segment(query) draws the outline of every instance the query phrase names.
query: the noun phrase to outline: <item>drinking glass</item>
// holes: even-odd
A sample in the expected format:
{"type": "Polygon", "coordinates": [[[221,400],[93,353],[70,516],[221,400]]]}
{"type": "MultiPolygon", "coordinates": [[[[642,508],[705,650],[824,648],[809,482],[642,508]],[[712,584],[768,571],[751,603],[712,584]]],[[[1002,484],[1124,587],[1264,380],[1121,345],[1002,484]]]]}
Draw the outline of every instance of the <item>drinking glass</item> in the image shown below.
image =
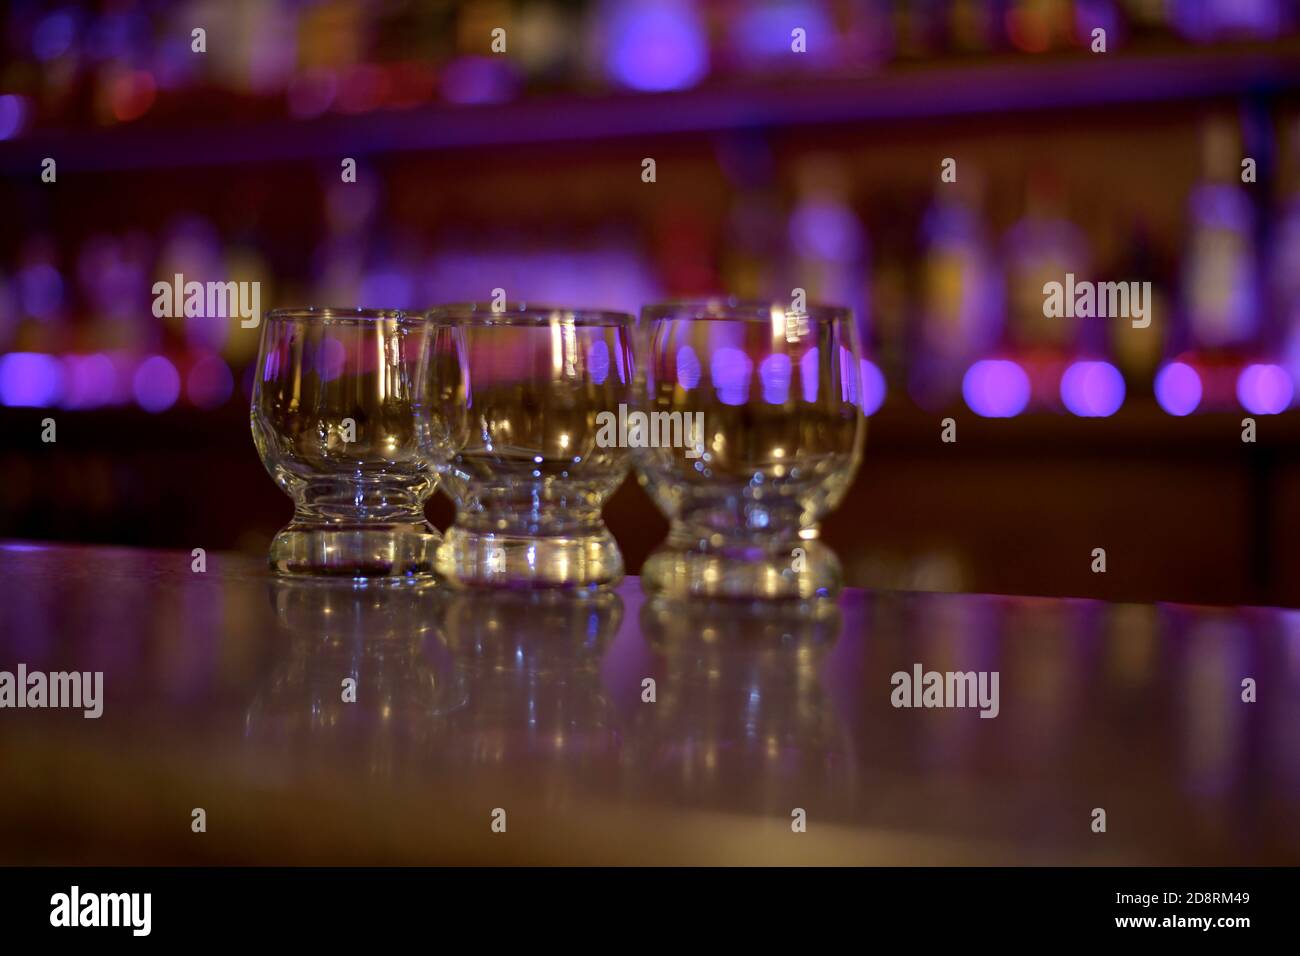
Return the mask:
{"type": "Polygon", "coordinates": [[[447,423],[448,461],[439,467],[443,486],[456,505],[456,517],[436,555],[436,572],[455,586],[592,589],[617,583],[623,576],[623,557],[602,519],[602,504],[624,479],[630,462],[616,430],[608,425],[631,401],[633,319],[629,314],[516,305],[467,304],[439,307],[427,313],[425,377],[434,415],[447,423]]]}
{"type": "Polygon", "coordinates": [[[294,519],[274,538],[270,553],[271,568],[278,573],[401,581],[431,575],[440,534],[425,518],[424,505],[434,486],[436,469],[427,449],[438,443],[418,439],[414,389],[423,345],[424,320],[396,311],[355,309],[307,308],[275,310],[264,317],[251,410],[252,435],[266,469],[295,503],[294,519]]]}
{"type": "Polygon", "coordinates": [[[818,306],[796,313],[780,305],[726,299],[656,305],[643,309],[638,350],[643,357],[636,384],[639,406],[653,418],[687,417],[696,446],[682,450],[664,442],[632,451],[639,478],[671,522],[669,537],[642,567],[642,585],[651,594],[732,598],[814,598],[834,595],[842,585],[842,569],[834,553],[819,541],[819,523],[840,502],[859,465],[866,428],[860,398],[860,347],[850,311],[818,306]]]}

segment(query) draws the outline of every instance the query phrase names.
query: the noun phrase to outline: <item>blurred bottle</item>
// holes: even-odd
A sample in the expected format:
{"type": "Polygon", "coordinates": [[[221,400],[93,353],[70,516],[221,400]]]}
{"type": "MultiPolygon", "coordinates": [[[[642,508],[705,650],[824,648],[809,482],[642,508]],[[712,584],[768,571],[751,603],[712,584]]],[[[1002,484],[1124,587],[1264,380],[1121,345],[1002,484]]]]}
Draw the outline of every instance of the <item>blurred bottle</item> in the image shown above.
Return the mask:
{"type": "Polygon", "coordinates": [[[909,392],[922,407],[935,408],[944,406],[957,396],[966,367],[998,343],[1005,311],[1001,276],[981,217],[980,200],[982,185],[969,170],[957,183],[940,185],[922,223],[922,304],[909,346],[909,392]]]}
{"type": "Polygon", "coordinates": [[[766,137],[758,134],[739,133],[731,136],[719,136],[717,142],[717,162],[730,183],[732,199],[726,217],[721,255],[721,276],[725,290],[747,299],[781,301],[790,295],[786,277],[780,270],[786,242],[786,208],[776,175],[776,162],[766,137]]]}
{"type": "Polygon", "coordinates": [[[868,236],[865,226],[851,206],[849,177],[842,160],[824,153],[805,157],[796,170],[796,201],[789,220],[788,237],[794,271],[789,286],[804,288],[809,302],[822,302],[851,308],[857,320],[865,351],[870,355],[869,278],[868,236]]]}
{"type": "MultiPolygon", "coordinates": [[[[1056,407],[1058,385],[1069,361],[1080,354],[1083,341],[1083,322],[1070,306],[1064,315],[1046,315],[1044,287],[1051,282],[1066,284],[1071,273],[1077,282],[1091,279],[1091,252],[1085,233],[1067,217],[1062,185],[1051,172],[1041,172],[1029,177],[1024,216],[1009,229],[1005,239],[1009,302],[1009,321],[1004,341],[1031,378],[1031,403],[1038,407],[1056,407]]],[[[1089,325],[1112,320],[1088,319],[1089,325]]]]}
{"type": "Polygon", "coordinates": [[[1161,358],[1166,354],[1170,337],[1171,312],[1168,303],[1165,268],[1156,249],[1150,228],[1141,218],[1122,226],[1126,236],[1112,274],[1118,279],[1129,281],[1152,282],[1152,297],[1146,308],[1152,324],[1140,329],[1122,318],[1109,320],[1111,349],[1128,383],[1146,385],[1152,381],[1161,358]]]}
{"type": "Polygon", "coordinates": [[[1241,151],[1239,130],[1232,119],[1219,116],[1206,121],[1202,131],[1202,175],[1189,198],[1188,232],[1183,260],[1181,287],[1187,357],[1200,371],[1204,385],[1204,404],[1208,409],[1231,407],[1238,373],[1258,347],[1261,328],[1261,300],[1255,257],[1255,212],[1241,180],[1241,151]]]}
{"type": "Polygon", "coordinates": [[[1285,366],[1293,383],[1300,383],[1300,116],[1291,118],[1284,135],[1284,159],[1280,185],[1281,196],[1274,231],[1275,240],[1272,258],[1269,264],[1271,300],[1285,341],[1285,366]]]}

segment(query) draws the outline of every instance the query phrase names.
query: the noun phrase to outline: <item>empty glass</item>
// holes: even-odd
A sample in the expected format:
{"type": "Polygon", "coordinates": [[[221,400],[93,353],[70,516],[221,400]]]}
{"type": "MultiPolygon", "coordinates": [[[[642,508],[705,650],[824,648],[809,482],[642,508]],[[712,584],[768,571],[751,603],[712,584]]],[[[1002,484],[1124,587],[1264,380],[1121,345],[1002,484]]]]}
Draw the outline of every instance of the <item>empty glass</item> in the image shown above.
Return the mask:
{"type": "MultiPolygon", "coordinates": [[[[274,538],[269,561],[276,573],[401,580],[430,575],[440,535],[424,516],[424,504],[433,489],[437,468],[427,449],[439,443],[417,438],[416,392],[424,322],[397,311],[307,308],[275,310],[264,317],[251,410],[252,433],[264,466],[296,505],[293,520],[274,538]]],[[[430,420],[424,415],[421,427],[427,432],[430,420]]]]}
{"type": "Polygon", "coordinates": [[[622,556],[600,513],[604,502],[625,477],[629,459],[614,423],[631,399],[632,355],[630,337],[633,320],[628,314],[510,305],[497,312],[489,305],[468,304],[437,308],[427,313],[425,378],[433,416],[445,422],[451,458],[441,468],[443,487],[456,503],[456,518],[437,554],[437,573],[457,586],[593,588],[616,583],[624,576],[622,556]]]}
{"type": "Polygon", "coordinates": [[[866,424],[860,403],[860,352],[855,325],[848,310],[816,306],[798,314],[780,305],[716,300],[651,306],[643,310],[637,388],[639,407],[668,425],[680,415],[700,439],[693,447],[642,447],[633,452],[640,479],[672,523],[667,541],[648,559],[642,571],[643,587],[652,594],[737,598],[810,598],[834,595],[843,584],[839,560],[819,539],[819,521],[840,502],[859,465],[866,424]]]}

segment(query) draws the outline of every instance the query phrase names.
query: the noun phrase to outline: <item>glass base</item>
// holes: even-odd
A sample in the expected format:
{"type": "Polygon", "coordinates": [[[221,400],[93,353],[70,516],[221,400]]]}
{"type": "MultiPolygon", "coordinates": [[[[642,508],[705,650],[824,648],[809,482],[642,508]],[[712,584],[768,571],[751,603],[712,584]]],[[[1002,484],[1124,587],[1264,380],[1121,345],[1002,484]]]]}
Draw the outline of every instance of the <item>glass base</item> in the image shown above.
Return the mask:
{"type": "Polygon", "coordinates": [[[589,532],[560,536],[535,536],[471,530],[452,525],[437,553],[436,572],[454,586],[527,589],[544,588],[591,590],[615,585],[624,577],[624,566],[621,554],[613,537],[603,525],[589,532]]]}
{"type": "Polygon", "coordinates": [[[370,522],[347,525],[325,525],[294,520],[277,534],[270,549],[269,562],[273,572],[282,575],[342,579],[364,579],[368,582],[414,583],[428,580],[433,576],[436,551],[442,539],[438,531],[427,521],[395,522],[370,522]]]}
{"type": "Polygon", "coordinates": [[[842,567],[834,552],[816,539],[793,539],[787,544],[757,544],[751,540],[716,543],[706,534],[693,534],[681,526],[674,526],[667,541],[648,558],[640,574],[645,593],[673,598],[707,598],[757,600],[801,600],[836,597],[843,585],[842,567]]]}

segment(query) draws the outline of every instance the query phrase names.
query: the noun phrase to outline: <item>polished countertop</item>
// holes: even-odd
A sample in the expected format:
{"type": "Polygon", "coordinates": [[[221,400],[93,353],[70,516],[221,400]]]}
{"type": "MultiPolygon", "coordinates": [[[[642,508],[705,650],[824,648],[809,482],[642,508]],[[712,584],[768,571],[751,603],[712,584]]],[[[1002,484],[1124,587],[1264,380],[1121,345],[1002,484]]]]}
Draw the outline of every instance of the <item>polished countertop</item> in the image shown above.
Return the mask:
{"type": "Polygon", "coordinates": [[[597,598],[284,582],[247,557],[210,553],[201,572],[190,553],[0,542],[0,673],[103,672],[102,716],[51,708],[0,708],[0,863],[370,863],[1300,864],[1300,611],[846,590],[836,605],[800,606],[649,602],[634,579],[597,598]],[[997,673],[997,716],[981,718],[980,707],[895,707],[916,664],[923,671],[997,673]]]}

